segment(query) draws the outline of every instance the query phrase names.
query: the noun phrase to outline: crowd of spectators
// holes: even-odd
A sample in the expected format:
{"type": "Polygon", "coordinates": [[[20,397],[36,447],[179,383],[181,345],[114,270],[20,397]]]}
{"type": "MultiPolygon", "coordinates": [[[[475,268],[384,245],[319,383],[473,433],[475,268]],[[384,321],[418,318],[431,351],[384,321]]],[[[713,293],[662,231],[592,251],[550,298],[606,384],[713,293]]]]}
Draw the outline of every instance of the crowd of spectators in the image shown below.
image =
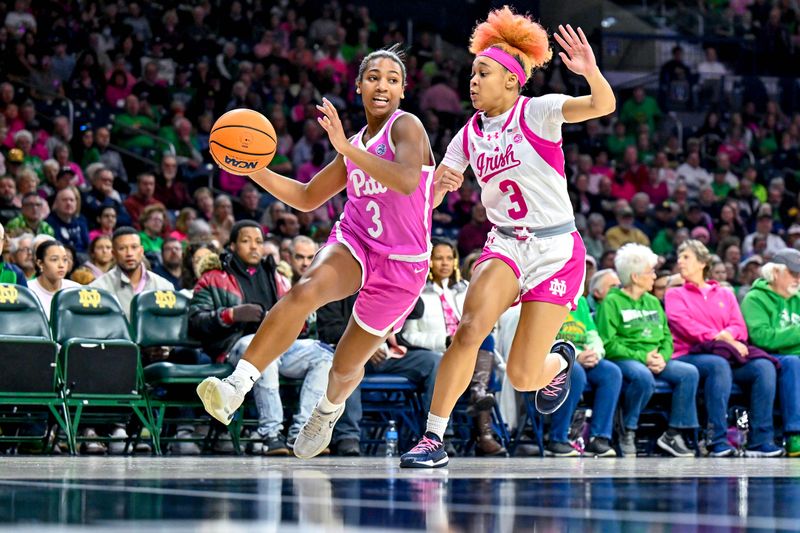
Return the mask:
{"type": "Polygon", "coordinates": [[[703,16],[708,37],[728,43],[723,55],[726,60],[738,61],[734,55],[737,51],[748,50],[747,55],[738,59],[755,73],[778,75],[796,75],[797,69],[792,67],[800,58],[800,7],[796,2],[786,1],[772,2],[768,0],[703,0],[696,3],[696,12],[703,16]]]}
{"type": "MultiPolygon", "coordinates": [[[[110,290],[124,303],[146,288],[173,287],[193,296],[192,331],[205,345],[191,363],[235,357],[262,316],[302,273],[347,200],[342,193],[311,213],[295,212],[245,179],[215,168],[207,151],[213,119],[231,108],[246,107],[265,113],[277,130],[278,150],[269,168],[305,183],[333,157],[333,151],[317,121],[315,105],[324,95],[337,107],[348,135],[360,129],[364,117],[354,81],[359,61],[371,50],[400,41],[408,46],[407,85],[403,107],[421,117],[437,159],[472,111],[466,101],[470,59],[448,52],[432,33],[421,31],[411,43],[393,22],[373,20],[368,6],[308,1],[173,4],[18,0],[0,5],[0,217],[4,229],[0,281],[31,285],[45,304],[60,287],[93,283],[110,290]],[[225,290],[243,282],[256,295],[237,302],[225,290]],[[61,103],[70,100],[74,113],[61,103]]],[[[616,115],[564,128],[565,169],[573,207],[596,277],[587,276],[587,298],[581,317],[597,312],[604,297],[623,291],[632,278],[616,266],[618,250],[629,242],[645,246],[657,257],[656,290],[662,290],[680,274],[678,249],[689,240],[701,242],[708,250],[709,276],[742,303],[752,289],[764,291],[761,268],[789,249],[800,249],[800,113],[788,100],[746,91],[741,108],[730,108],[728,96],[713,82],[736,67],[719,61],[716,48],[708,46],[704,62],[689,66],[677,46],[672,60],[662,66],[659,87],[621,91],[616,115]],[[664,118],[668,111],[681,104],[703,115],[702,125],[679,136],[664,118]]],[[[423,303],[445,301],[458,310],[464,287],[455,275],[492,229],[473,178],[469,175],[463,187],[434,211],[434,235],[454,242],[434,264],[423,303]],[[449,276],[441,262],[455,261],[449,276]]],[[[294,364],[271,369],[256,390],[264,440],[263,452],[287,449],[298,428],[295,422],[282,437],[283,412],[274,407],[278,375],[304,378],[309,384],[294,421],[301,421],[316,394],[338,332],[349,313],[346,301],[332,311],[337,325],[327,330],[309,318],[309,334],[299,340],[294,364]]],[[[373,370],[402,373],[428,390],[453,323],[441,325],[423,312],[371,362],[373,370]]],[[[614,389],[634,380],[624,365],[608,366],[613,350],[600,342],[605,326],[598,325],[599,336],[581,340],[591,353],[582,379],[614,389]]],[[[492,357],[482,356],[470,391],[479,447],[487,456],[505,452],[491,434],[483,400],[492,357]]],[[[746,10],[767,34],[775,12],[792,51],[797,45],[797,12],[789,2],[756,1],[746,10]]],[[[536,96],[577,86],[556,57],[552,68],[535,73],[525,93],[536,96]]],[[[349,406],[335,439],[346,453],[357,451],[359,405],[349,406]]],[[[687,413],[673,421],[664,438],[675,446],[676,434],[695,423],[687,413]]],[[[597,418],[591,436],[612,439],[610,421],[597,418]]],[[[563,442],[570,420],[558,420],[552,442],[563,442]]],[[[624,400],[627,429],[636,429],[636,410],[624,400]]],[[[145,363],[174,356],[158,350],[143,353],[145,363]]]]}

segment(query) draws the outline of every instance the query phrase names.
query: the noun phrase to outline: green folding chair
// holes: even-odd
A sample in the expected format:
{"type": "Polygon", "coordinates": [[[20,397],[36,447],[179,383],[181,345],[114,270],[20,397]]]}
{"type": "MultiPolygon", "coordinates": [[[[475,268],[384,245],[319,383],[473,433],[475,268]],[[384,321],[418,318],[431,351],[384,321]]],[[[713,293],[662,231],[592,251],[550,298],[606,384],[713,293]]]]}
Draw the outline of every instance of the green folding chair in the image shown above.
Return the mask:
{"type": "MultiPolygon", "coordinates": [[[[193,365],[158,362],[144,367],[144,378],[147,385],[147,392],[160,442],[199,442],[206,448],[211,447],[221,431],[226,431],[215,422],[206,437],[180,438],[166,435],[164,431],[181,424],[201,425],[208,424],[210,419],[204,412],[200,401],[195,392],[197,385],[209,376],[225,378],[234,370],[230,364],[193,365]],[[186,416],[188,410],[202,414],[198,416],[186,416]],[[183,412],[184,416],[173,416],[169,414],[183,412]]],[[[142,348],[162,346],[196,348],[201,344],[188,335],[188,314],[189,298],[176,291],[146,291],[135,296],[131,305],[131,334],[135,342],[142,348]]],[[[226,430],[230,433],[235,449],[239,451],[238,426],[231,426],[226,430]]]]}
{"type": "Polygon", "coordinates": [[[78,437],[80,424],[84,423],[93,425],[127,423],[133,412],[136,434],[126,440],[126,450],[140,440],[142,427],[149,431],[155,453],[160,454],[160,446],[145,391],[139,348],[131,339],[127,321],[117,300],[105,290],[86,287],[66,289],[57,292],[52,302],[51,323],[54,340],[61,346],[58,362],[63,380],[65,402],[69,416],[71,447],[73,454],[79,441],[96,440],[108,442],[116,439],[108,437],[78,437]]]}
{"type": "Polygon", "coordinates": [[[41,443],[43,451],[51,452],[56,439],[50,437],[53,421],[65,432],[69,443],[70,432],[60,381],[59,369],[56,363],[57,345],[52,341],[47,319],[41,304],[35,294],[25,287],[11,284],[0,284],[0,426],[4,427],[0,442],[19,443],[41,443]],[[43,424],[47,425],[43,436],[19,435],[17,429],[20,425],[43,424]]]}

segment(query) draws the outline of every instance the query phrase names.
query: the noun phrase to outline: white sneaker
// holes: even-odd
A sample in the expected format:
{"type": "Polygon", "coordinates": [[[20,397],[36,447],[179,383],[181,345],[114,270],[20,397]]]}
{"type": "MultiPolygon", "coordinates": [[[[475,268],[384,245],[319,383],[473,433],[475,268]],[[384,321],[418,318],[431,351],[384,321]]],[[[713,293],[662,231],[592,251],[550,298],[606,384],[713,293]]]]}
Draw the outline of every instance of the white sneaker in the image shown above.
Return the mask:
{"type": "Polygon", "coordinates": [[[196,389],[206,411],[213,417],[227,426],[231,421],[234,415],[243,402],[245,393],[241,391],[235,384],[227,379],[221,380],[215,377],[207,377],[196,389]]]}
{"type": "MultiPolygon", "coordinates": [[[[125,453],[126,442],[121,440],[119,441],[113,441],[109,442],[108,449],[109,454],[117,455],[121,455],[125,453]]],[[[111,438],[118,439],[128,439],[128,435],[125,429],[120,427],[116,427],[110,435],[111,438]]]]}
{"type": "Polygon", "coordinates": [[[327,448],[331,440],[334,426],[343,413],[345,405],[343,403],[338,410],[327,414],[319,411],[318,407],[315,407],[307,421],[300,431],[294,443],[293,450],[296,457],[303,459],[311,458],[319,454],[327,448]]]}
{"type": "MultiPolygon", "coordinates": [[[[103,443],[96,441],[86,441],[81,444],[80,449],[81,453],[86,454],[106,454],[106,447],[103,443]]],[[[83,432],[83,436],[89,438],[97,438],[98,436],[93,428],[86,428],[83,432]]]]}
{"type": "MultiPolygon", "coordinates": [[[[170,444],[170,451],[175,455],[188,455],[195,456],[201,454],[201,449],[198,443],[189,441],[181,441],[170,444]]],[[[193,437],[193,432],[186,430],[181,430],[176,433],[176,437],[180,439],[187,439],[193,437]]]]}
{"type": "Polygon", "coordinates": [[[213,450],[215,453],[228,454],[235,452],[235,448],[230,434],[226,432],[226,433],[219,436],[216,442],[213,446],[213,450]]]}
{"type": "Polygon", "coordinates": [[[251,455],[259,456],[263,454],[263,450],[264,446],[262,441],[253,441],[248,444],[247,448],[247,452],[251,455]]]}

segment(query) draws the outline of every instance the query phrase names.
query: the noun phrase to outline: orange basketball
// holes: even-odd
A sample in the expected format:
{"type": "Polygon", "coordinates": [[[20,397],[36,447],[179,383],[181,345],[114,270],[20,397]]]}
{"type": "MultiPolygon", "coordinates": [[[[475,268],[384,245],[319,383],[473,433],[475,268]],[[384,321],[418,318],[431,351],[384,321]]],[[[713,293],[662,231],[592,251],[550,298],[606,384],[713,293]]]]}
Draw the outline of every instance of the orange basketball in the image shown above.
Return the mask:
{"type": "Polygon", "coordinates": [[[276,150],[277,137],[274,128],[267,118],[257,111],[246,109],[236,109],[228,112],[219,117],[211,130],[209,142],[209,150],[214,160],[221,168],[237,174],[250,174],[267,167],[273,158],[276,150]]]}

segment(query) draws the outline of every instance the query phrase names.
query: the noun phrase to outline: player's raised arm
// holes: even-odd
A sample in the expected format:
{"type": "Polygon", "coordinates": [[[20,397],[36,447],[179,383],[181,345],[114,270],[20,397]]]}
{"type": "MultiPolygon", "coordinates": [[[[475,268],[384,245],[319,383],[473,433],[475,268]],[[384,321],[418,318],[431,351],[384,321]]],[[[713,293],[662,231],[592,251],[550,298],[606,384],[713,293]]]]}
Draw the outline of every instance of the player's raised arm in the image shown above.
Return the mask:
{"type": "Polygon", "coordinates": [[[430,162],[424,160],[424,155],[427,151],[426,135],[420,120],[409,114],[403,115],[394,122],[391,133],[395,146],[395,159],[391,161],[377,156],[349,142],[344,133],[337,111],[327,99],[323,99],[323,105],[316,107],[325,115],[319,119],[320,125],[325,129],[334,148],[381,184],[397,192],[410,195],[418,188],[422,166],[430,162]]]}
{"type": "Polygon", "coordinates": [[[565,51],[558,53],[565,65],[574,73],[585,77],[591,89],[592,94],[566,100],[563,105],[562,112],[566,122],[580,122],[605,116],[613,112],[616,107],[616,100],[613,90],[598,68],[593,51],[584,33],[580,27],[576,31],[569,25],[559,25],[559,33],[554,34],[555,39],[565,51]]]}

